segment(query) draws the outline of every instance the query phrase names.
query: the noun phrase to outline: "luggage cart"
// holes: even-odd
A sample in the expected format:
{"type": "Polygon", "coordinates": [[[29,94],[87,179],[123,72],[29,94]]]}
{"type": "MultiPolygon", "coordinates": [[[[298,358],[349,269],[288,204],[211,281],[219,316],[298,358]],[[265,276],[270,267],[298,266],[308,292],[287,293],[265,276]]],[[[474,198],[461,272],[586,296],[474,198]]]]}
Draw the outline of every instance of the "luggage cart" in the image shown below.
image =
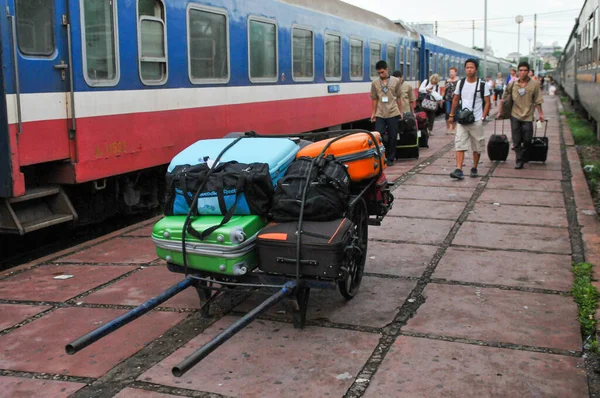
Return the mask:
{"type": "MultiPolygon", "coordinates": [[[[296,274],[292,275],[265,273],[257,269],[244,275],[232,276],[195,270],[173,264],[167,264],[170,271],[185,274],[185,278],[162,293],[128,312],[66,345],[65,349],[68,355],[72,355],[147,313],[181,292],[192,287],[196,290],[202,303],[201,312],[202,316],[209,316],[212,303],[220,296],[232,291],[250,294],[268,294],[267,299],[235,322],[172,369],[172,374],[176,377],[180,377],[203,359],[270,308],[288,297],[296,301],[298,310],[293,316],[294,327],[302,329],[305,325],[310,293],[311,289],[337,289],[346,300],[352,299],[358,292],[362,279],[366,260],[368,239],[368,225],[379,225],[391,207],[393,200],[389,184],[385,178],[382,166],[377,176],[354,186],[346,216],[353,223],[352,236],[349,244],[345,247],[343,261],[339,264],[338,277],[331,278],[307,277],[300,274],[300,259],[296,259],[296,274]]],[[[327,134],[339,134],[330,143],[355,133],[368,133],[375,142],[375,137],[371,132],[364,130],[342,130],[327,134]]],[[[378,157],[384,161],[385,157],[378,148],[378,157]]],[[[295,135],[294,137],[306,138],[308,135],[295,135]]],[[[327,150],[327,145],[321,154],[327,150]]]]}

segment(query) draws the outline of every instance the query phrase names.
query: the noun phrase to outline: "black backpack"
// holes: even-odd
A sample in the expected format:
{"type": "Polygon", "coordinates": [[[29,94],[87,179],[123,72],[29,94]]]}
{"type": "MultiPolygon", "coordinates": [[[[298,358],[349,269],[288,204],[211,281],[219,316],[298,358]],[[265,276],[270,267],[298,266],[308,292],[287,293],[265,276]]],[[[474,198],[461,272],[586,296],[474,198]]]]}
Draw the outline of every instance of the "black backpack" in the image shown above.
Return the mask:
{"type": "Polygon", "coordinates": [[[303,220],[310,221],[328,221],[343,217],[348,208],[350,178],[346,166],[331,155],[316,160],[309,175],[309,170],[314,158],[304,157],[296,159],[290,166],[282,179],[278,181],[275,191],[271,213],[273,220],[277,222],[299,221],[303,191],[307,183],[309,184],[305,198],[303,220]]]}

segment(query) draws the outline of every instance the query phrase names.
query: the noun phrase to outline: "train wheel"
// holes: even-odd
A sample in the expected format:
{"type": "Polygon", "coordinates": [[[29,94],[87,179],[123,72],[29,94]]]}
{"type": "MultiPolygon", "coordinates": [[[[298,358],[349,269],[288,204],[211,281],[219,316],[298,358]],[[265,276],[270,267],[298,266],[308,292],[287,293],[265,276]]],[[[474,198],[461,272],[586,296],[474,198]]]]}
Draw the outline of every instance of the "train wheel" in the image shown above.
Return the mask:
{"type": "Polygon", "coordinates": [[[352,213],[349,217],[354,224],[354,229],[351,247],[347,250],[343,267],[345,275],[338,281],[338,285],[341,295],[348,300],[353,298],[358,292],[363,275],[366,260],[368,239],[368,213],[365,201],[361,198],[356,204],[352,213]]]}

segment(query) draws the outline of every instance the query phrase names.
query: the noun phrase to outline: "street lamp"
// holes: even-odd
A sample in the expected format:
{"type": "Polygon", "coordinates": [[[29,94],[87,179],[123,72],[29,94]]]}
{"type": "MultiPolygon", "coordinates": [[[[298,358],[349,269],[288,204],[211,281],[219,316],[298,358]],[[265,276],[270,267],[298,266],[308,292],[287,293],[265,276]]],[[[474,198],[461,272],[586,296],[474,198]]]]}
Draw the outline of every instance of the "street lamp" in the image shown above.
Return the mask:
{"type": "Polygon", "coordinates": [[[519,59],[520,62],[520,26],[521,24],[524,20],[523,16],[519,15],[515,18],[515,20],[518,25],[518,44],[517,51],[519,59]]]}
{"type": "Polygon", "coordinates": [[[484,5],[484,75],[484,79],[486,78],[487,74],[487,48],[488,44],[487,43],[487,31],[488,25],[487,27],[488,22],[487,9],[487,0],[485,0],[484,5]]]}

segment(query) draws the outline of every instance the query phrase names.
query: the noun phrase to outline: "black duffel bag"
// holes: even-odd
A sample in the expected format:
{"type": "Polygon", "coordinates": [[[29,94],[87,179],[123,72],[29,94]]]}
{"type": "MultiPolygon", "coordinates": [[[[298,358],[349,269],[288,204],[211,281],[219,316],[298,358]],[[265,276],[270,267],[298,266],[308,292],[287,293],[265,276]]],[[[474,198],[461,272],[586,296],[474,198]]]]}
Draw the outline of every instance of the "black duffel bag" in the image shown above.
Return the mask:
{"type": "Polygon", "coordinates": [[[205,163],[192,166],[188,165],[177,166],[166,175],[167,191],[166,195],[165,216],[186,214],[191,210],[192,215],[198,214],[197,206],[191,206],[195,194],[202,200],[214,203],[214,207],[218,207],[220,215],[226,215],[229,211],[233,214],[252,214],[265,216],[270,209],[274,191],[268,164],[262,163],[244,164],[233,161],[219,164],[210,173],[210,167],[205,163]],[[243,192],[245,200],[239,198],[243,192]]]}
{"type": "Polygon", "coordinates": [[[305,186],[309,183],[304,204],[303,220],[312,221],[328,221],[343,217],[348,208],[350,177],[344,164],[330,155],[324,158],[317,159],[309,174],[312,158],[304,157],[297,159],[291,164],[283,178],[278,181],[275,191],[271,213],[273,220],[277,222],[287,222],[299,220],[302,203],[302,197],[305,186]]]}
{"type": "Polygon", "coordinates": [[[413,113],[411,112],[407,112],[403,113],[402,117],[399,121],[399,124],[400,132],[403,133],[409,132],[418,130],[417,129],[417,125],[415,117],[413,113]]]}

